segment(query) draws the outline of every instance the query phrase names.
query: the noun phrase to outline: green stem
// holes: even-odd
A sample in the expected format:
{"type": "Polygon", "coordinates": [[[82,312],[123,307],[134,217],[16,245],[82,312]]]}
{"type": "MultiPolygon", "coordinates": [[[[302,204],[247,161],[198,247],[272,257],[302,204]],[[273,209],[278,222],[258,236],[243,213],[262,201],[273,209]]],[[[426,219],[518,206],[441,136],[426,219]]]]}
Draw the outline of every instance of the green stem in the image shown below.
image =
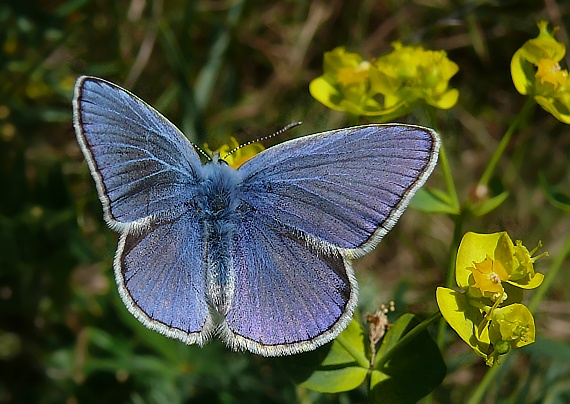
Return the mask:
{"type": "MultiPolygon", "coordinates": [[[[444,178],[448,195],[453,202],[455,210],[459,211],[459,202],[458,197],[455,186],[451,169],[443,141],[441,140],[440,150],[439,155],[442,171],[444,178]]],[[[435,118],[434,108],[429,107],[425,107],[425,112],[427,113],[431,126],[439,133],[437,126],[437,122],[435,118]]]]}
{"type": "Polygon", "coordinates": [[[511,140],[513,134],[518,128],[531,109],[535,104],[533,97],[527,97],[526,101],[515,118],[511,123],[500,142],[491,159],[478,183],[478,187],[487,187],[491,177],[500,159],[511,140]]]}
{"type": "Polygon", "coordinates": [[[570,235],[568,235],[562,248],[557,255],[549,270],[546,274],[543,283],[537,289],[528,305],[530,311],[533,313],[544,297],[555,280],[560,269],[566,258],[570,253],[570,235]]]}
{"type": "Polygon", "coordinates": [[[455,210],[458,211],[460,210],[459,206],[459,201],[449,163],[445,147],[443,141],[441,143],[439,156],[446,186],[447,191],[449,196],[453,203],[455,210]]]}
{"type": "Polygon", "coordinates": [[[501,367],[497,364],[488,370],[483,378],[467,402],[467,404],[478,404],[483,401],[483,397],[485,393],[490,385],[492,381],[496,380],[496,375],[501,367]]]}
{"type": "Polygon", "coordinates": [[[422,332],[426,330],[428,326],[437,320],[441,317],[441,312],[436,312],[416,326],[412,329],[399,340],[395,346],[384,355],[382,357],[375,366],[376,369],[380,369],[393,357],[395,353],[402,349],[411,341],[415,338],[422,332]]]}
{"type": "MultiPolygon", "coordinates": [[[[447,265],[445,286],[448,288],[453,288],[455,284],[455,268],[458,248],[461,240],[463,221],[463,216],[454,216],[455,224],[452,241],[450,245],[449,258],[447,265]]],[[[447,325],[445,320],[442,318],[438,326],[437,335],[437,343],[440,348],[444,347],[445,339],[445,332],[447,325]]]]}
{"type": "MultiPolygon", "coordinates": [[[[460,204],[445,147],[442,139],[440,149],[440,161],[448,196],[452,202],[455,209],[460,215],[452,216],[455,223],[453,238],[450,246],[449,259],[447,264],[446,279],[445,285],[449,288],[453,288],[455,281],[455,267],[457,252],[461,238],[462,231],[463,217],[461,214],[460,204]]],[[[442,318],[439,323],[437,331],[437,343],[440,349],[444,346],[445,340],[445,331],[448,323],[442,318]]],[[[437,130],[436,120],[433,108],[427,107],[425,110],[429,118],[431,125],[437,130]]]]}

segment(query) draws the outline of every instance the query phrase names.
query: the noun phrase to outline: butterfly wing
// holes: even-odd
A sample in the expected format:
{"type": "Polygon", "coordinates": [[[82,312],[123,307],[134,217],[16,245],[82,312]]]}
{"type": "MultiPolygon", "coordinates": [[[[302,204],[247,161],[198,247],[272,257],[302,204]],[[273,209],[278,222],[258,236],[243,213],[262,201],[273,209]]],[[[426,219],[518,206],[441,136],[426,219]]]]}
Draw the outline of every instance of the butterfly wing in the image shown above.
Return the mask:
{"type": "Polygon", "coordinates": [[[190,143],[179,130],[154,109],[129,92],[105,80],[83,76],[77,80],[73,104],[76,135],[97,186],[98,194],[103,206],[105,220],[111,227],[119,229],[127,223],[154,216],[168,215],[183,207],[180,202],[187,200],[194,190],[201,164],[199,158],[190,143]]]}
{"type": "Polygon", "coordinates": [[[350,257],[359,256],[372,249],[393,226],[409,203],[412,196],[428,177],[436,164],[439,142],[437,134],[430,129],[408,125],[369,125],[331,131],[303,137],[277,145],[262,152],[242,165],[239,170],[243,175],[242,200],[255,211],[267,218],[289,226],[294,231],[306,235],[307,240],[314,244],[337,247],[350,257]]]}
{"type": "Polygon", "coordinates": [[[335,338],[350,320],[357,302],[357,284],[350,264],[339,252],[320,250],[307,245],[305,240],[274,222],[267,223],[253,212],[247,212],[236,230],[236,238],[232,255],[235,290],[230,306],[221,325],[221,336],[232,349],[244,349],[266,356],[287,355],[311,350],[335,338]]]}
{"type": "Polygon", "coordinates": [[[77,138],[95,181],[107,223],[121,234],[114,267],[120,294],[129,311],[148,327],[190,343],[204,343],[213,327],[206,301],[206,284],[204,263],[204,231],[192,201],[197,192],[196,182],[200,179],[202,165],[192,146],[176,127],[146,103],[127,91],[109,82],[91,77],[80,77],[75,87],[74,110],[74,122],[77,138]]]}
{"type": "Polygon", "coordinates": [[[214,327],[206,301],[206,281],[204,263],[204,231],[200,221],[188,214],[167,222],[145,226],[141,231],[122,232],[115,260],[115,275],[121,297],[130,312],[146,326],[170,337],[176,338],[188,344],[195,343],[204,344],[208,339],[214,327]]]}
{"type": "Polygon", "coordinates": [[[247,349],[265,356],[286,355],[313,349],[335,338],[345,327],[352,315],[357,302],[357,286],[349,258],[359,255],[374,247],[393,225],[407,205],[414,192],[424,183],[436,163],[439,140],[433,131],[419,127],[402,125],[370,125],[316,134],[284,143],[266,150],[244,164],[239,170],[244,177],[240,191],[245,213],[238,229],[232,257],[236,291],[222,326],[222,336],[231,347],[247,349]]]}

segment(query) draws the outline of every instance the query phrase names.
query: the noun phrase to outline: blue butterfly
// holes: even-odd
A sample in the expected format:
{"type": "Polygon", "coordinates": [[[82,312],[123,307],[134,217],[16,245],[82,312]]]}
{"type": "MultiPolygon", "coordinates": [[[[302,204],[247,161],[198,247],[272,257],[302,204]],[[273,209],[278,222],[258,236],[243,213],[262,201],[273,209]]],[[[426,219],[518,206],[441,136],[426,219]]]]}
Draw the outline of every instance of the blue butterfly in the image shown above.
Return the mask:
{"type": "Polygon", "coordinates": [[[430,175],[437,161],[439,145],[438,135],[431,129],[403,124],[366,125],[314,134],[288,141],[263,151],[235,170],[216,155],[203,165],[193,146],[180,131],[157,111],[127,90],[101,79],[83,76],[76,83],[73,105],[76,136],[93,176],[108,226],[121,234],[113,267],[121,297],[129,311],[148,328],[190,344],[204,344],[216,334],[232,349],[249,351],[264,356],[288,355],[312,350],[334,339],[347,325],[357,304],[358,288],[351,261],[371,251],[395,224],[416,192],[430,175]]]}

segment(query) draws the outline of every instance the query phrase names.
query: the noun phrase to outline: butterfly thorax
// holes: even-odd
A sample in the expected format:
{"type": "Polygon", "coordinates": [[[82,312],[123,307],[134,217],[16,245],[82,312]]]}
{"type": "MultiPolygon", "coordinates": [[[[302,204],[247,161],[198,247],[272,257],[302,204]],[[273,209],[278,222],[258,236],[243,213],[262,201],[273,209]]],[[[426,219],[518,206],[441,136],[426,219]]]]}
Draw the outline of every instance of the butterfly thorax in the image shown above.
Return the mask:
{"type": "Polygon", "coordinates": [[[237,211],[240,201],[237,190],[241,179],[240,173],[226,164],[223,160],[215,159],[203,166],[203,179],[200,184],[200,208],[202,213],[203,221],[205,252],[204,262],[206,267],[206,272],[209,302],[221,315],[225,315],[234,292],[233,276],[231,272],[232,265],[230,253],[235,234],[238,217],[237,211]]]}

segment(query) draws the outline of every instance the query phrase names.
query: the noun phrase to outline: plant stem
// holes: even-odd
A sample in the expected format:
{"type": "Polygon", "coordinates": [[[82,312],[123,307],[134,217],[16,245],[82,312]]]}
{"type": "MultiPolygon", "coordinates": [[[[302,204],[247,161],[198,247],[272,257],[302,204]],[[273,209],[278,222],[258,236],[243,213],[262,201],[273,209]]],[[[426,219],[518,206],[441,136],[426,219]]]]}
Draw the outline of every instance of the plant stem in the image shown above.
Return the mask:
{"type": "MultiPolygon", "coordinates": [[[[447,192],[449,197],[453,202],[455,208],[459,212],[459,202],[456,190],[454,183],[453,177],[447,156],[443,140],[441,138],[441,142],[439,156],[443,175],[446,186],[447,192]]],[[[437,122],[435,118],[434,108],[429,107],[425,107],[424,109],[428,116],[430,123],[431,127],[435,129],[439,133],[437,122]]]]}
{"type": "Polygon", "coordinates": [[[442,140],[440,148],[440,154],[439,154],[442,170],[444,177],[445,182],[448,195],[453,202],[456,212],[460,210],[459,205],[460,207],[459,201],[449,163],[445,147],[442,140]]]}
{"type": "Polygon", "coordinates": [[[531,108],[535,105],[534,98],[529,96],[517,115],[512,121],[505,133],[485,170],[478,183],[478,187],[487,187],[491,177],[501,157],[509,143],[513,134],[519,127],[523,120],[528,114],[531,108]]]}
{"type": "MultiPolygon", "coordinates": [[[[452,202],[456,211],[459,212],[459,215],[451,216],[455,223],[453,238],[450,245],[449,258],[446,270],[446,279],[445,286],[449,288],[453,288],[455,277],[455,265],[458,247],[460,242],[462,230],[463,218],[461,214],[460,204],[445,147],[443,140],[441,140],[440,153],[440,161],[448,196],[452,202]]],[[[437,331],[437,345],[441,348],[443,347],[445,340],[446,321],[442,318],[439,323],[437,331]]],[[[427,107],[425,110],[430,120],[431,125],[437,130],[436,120],[433,108],[427,107]]]]}
{"type": "Polygon", "coordinates": [[[570,253],[570,235],[567,235],[564,244],[562,248],[557,255],[549,270],[546,274],[543,282],[541,286],[537,288],[535,293],[530,301],[528,306],[531,313],[533,313],[544,297],[555,280],[560,269],[566,258],[570,253]]]}
{"type": "Polygon", "coordinates": [[[500,366],[496,364],[488,370],[483,378],[467,402],[467,404],[477,404],[481,403],[484,395],[492,381],[495,379],[500,367],[500,366]]]}
{"type": "MultiPolygon", "coordinates": [[[[455,283],[455,268],[457,253],[461,238],[462,233],[463,217],[462,215],[454,217],[455,224],[453,236],[450,246],[449,257],[447,265],[445,286],[448,288],[453,288],[455,283]]],[[[441,349],[444,345],[445,339],[446,321],[442,318],[438,326],[437,335],[437,344],[441,349]]]]}

